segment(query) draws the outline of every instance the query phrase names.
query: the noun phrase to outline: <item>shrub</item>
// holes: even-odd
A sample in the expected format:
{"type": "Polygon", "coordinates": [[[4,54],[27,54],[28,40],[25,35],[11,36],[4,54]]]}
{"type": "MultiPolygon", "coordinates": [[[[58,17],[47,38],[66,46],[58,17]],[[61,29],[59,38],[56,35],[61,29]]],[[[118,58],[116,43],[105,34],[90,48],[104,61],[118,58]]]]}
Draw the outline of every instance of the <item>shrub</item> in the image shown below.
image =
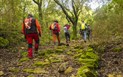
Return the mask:
{"type": "Polygon", "coordinates": [[[4,37],[0,37],[0,48],[7,47],[9,45],[9,41],[8,40],[3,38],[4,37]]]}

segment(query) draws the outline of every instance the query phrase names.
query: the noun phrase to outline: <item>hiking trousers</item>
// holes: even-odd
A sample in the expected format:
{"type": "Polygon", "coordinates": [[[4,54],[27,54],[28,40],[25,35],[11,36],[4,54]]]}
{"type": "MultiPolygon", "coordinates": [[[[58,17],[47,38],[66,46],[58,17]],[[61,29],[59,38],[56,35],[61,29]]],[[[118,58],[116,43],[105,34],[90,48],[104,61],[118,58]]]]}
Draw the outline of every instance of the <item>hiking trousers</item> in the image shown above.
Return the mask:
{"type": "Polygon", "coordinates": [[[70,42],[70,36],[69,32],[65,32],[66,43],[70,42]]]}
{"type": "Polygon", "coordinates": [[[32,33],[34,34],[28,34],[26,35],[26,39],[28,43],[28,56],[29,58],[33,58],[33,48],[32,50],[33,38],[35,42],[35,51],[38,51],[39,43],[39,38],[37,33],[32,33]]]}
{"type": "Polygon", "coordinates": [[[86,42],[87,38],[87,31],[85,30],[81,30],[81,34],[84,41],[86,42]]]}
{"type": "Polygon", "coordinates": [[[53,41],[55,45],[56,43],[56,38],[58,41],[58,45],[60,45],[60,40],[59,33],[53,33],[53,41]]]}

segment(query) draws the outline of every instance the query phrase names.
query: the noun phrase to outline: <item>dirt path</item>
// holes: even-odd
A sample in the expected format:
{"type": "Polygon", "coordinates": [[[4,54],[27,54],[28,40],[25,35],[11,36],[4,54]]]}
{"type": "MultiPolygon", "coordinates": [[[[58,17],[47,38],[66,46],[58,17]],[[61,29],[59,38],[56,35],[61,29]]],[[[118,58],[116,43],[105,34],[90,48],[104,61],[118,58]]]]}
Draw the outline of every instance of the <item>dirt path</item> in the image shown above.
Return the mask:
{"type": "MultiPolygon", "coordinates": [[[[71,46],[65,46],[64,44],[60,46],[55,46],[51,45],[47,46],[40,46],[39,53],[34,55],[35,57],[32,59],[28,59],[26,55],[27,55],[26,48],[27,47],[22,47],[20,48],[21,56],[19,59],[17,55],[17,52],[12,53],[10,50],[4,49],[0,49],[0,73],[1,77],[76,77],[77,72],[81,65],[74,59],[75,53],[76,55],[76,50],[80,47],[83,49],[87,48],[89,45],[89,43],[85,43],[81,41],[75,41],[73,40],[70,45],[71,46]]],[[[115,77],[122,77],[123,71],[123,49],[121,49],[117,50],[119,49],[117,47],[121,46],[121,48],[122,48],[123,43],[119,45],[112,45],[116,47],[107,47],[107,48],[104,53],[99,55],[101,57],[101,61],[99,63],[99,70],[98,68],[99,76],[97,77],[106,77],[110,76],[115,77]],[[115,50],[119,52],[115,52],[112,50],[115,50]]]]}
{"type": "MultiPolygon", "coordinates": [[[[34,55],[35,57],[32,59],[28,59],[26,55],[27,54],[26,49],[25,47],[21,47],[21,51],[20,49],[21,54],[21,58],[18,58],[17,55],[18,55],[16,51],[16,53],[11,53],[11,51],[5,49],[1,49],[0,52],[0,58],[1,56],[0,60],[1,64],[0,62],[0,72],[2,71],[3,74],[2,77],[15,77],[13,76],[18,77],[66,77],[75,76],[78,68],[79,68],[79,65],[73,58],[74,53],[71,53],[74,51],[72,50],[76,45],[74,44],[68,47],[63,44],[64,45],[58,46],[51,46],[53,45],[45,46],[41,46],[39,50],[39,53],[34,55]]],[[[74,43],[75,43],[75,41],[71,42],[74,43]]]]}

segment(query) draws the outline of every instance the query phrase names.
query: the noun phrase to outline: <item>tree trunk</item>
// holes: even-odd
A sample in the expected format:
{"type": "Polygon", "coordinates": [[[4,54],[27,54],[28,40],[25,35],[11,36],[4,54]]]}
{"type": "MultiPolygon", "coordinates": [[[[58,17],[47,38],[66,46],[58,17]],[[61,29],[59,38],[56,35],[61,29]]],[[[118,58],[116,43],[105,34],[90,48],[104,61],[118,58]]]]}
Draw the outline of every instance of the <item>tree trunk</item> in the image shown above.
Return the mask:
{"type": "Polygon", "coordinates": [[[41,5],[38,5],[38,6],[39,18],[40,22],[43,23],[41,21],[43,20],[42,11],[41,5]]]}
{"type": "Polygon", "coordinates": [[[73,25],[72,29],[73,27],[73,38],[72,36],[73,39],[77,38],[77,22],[74,22],[73,25]]]}

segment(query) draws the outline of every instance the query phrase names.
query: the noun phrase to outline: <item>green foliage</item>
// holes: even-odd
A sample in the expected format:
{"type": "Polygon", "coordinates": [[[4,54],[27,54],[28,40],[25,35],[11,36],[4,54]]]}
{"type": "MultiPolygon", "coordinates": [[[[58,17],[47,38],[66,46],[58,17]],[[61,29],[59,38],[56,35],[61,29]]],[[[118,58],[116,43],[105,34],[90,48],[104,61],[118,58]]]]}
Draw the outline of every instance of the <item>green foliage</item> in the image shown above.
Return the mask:
{"type": "Polygon", "coordinates": [[[95,18],[94,16],[93,30],[93,34],[94,34],[96,39],[95,39],[97,42],[102,41],[106,41],[115,40],[116,37],[117,39],[117,36],[122,36],[123,30],[122,31],[123,25],[122,27],[123,23],[120,21],[122,21],[123,5],[122,6],[123,2],[122,0],[111,0],[113,1],[106,6],[103,6],[100,10],[96,11],[95,18]]]}
{"type": "Polygon", "coordinates": [[[0,48],[7,47],[9,45],[9,41],[8,40],[1,37],[0,38],[0,48]]]}

